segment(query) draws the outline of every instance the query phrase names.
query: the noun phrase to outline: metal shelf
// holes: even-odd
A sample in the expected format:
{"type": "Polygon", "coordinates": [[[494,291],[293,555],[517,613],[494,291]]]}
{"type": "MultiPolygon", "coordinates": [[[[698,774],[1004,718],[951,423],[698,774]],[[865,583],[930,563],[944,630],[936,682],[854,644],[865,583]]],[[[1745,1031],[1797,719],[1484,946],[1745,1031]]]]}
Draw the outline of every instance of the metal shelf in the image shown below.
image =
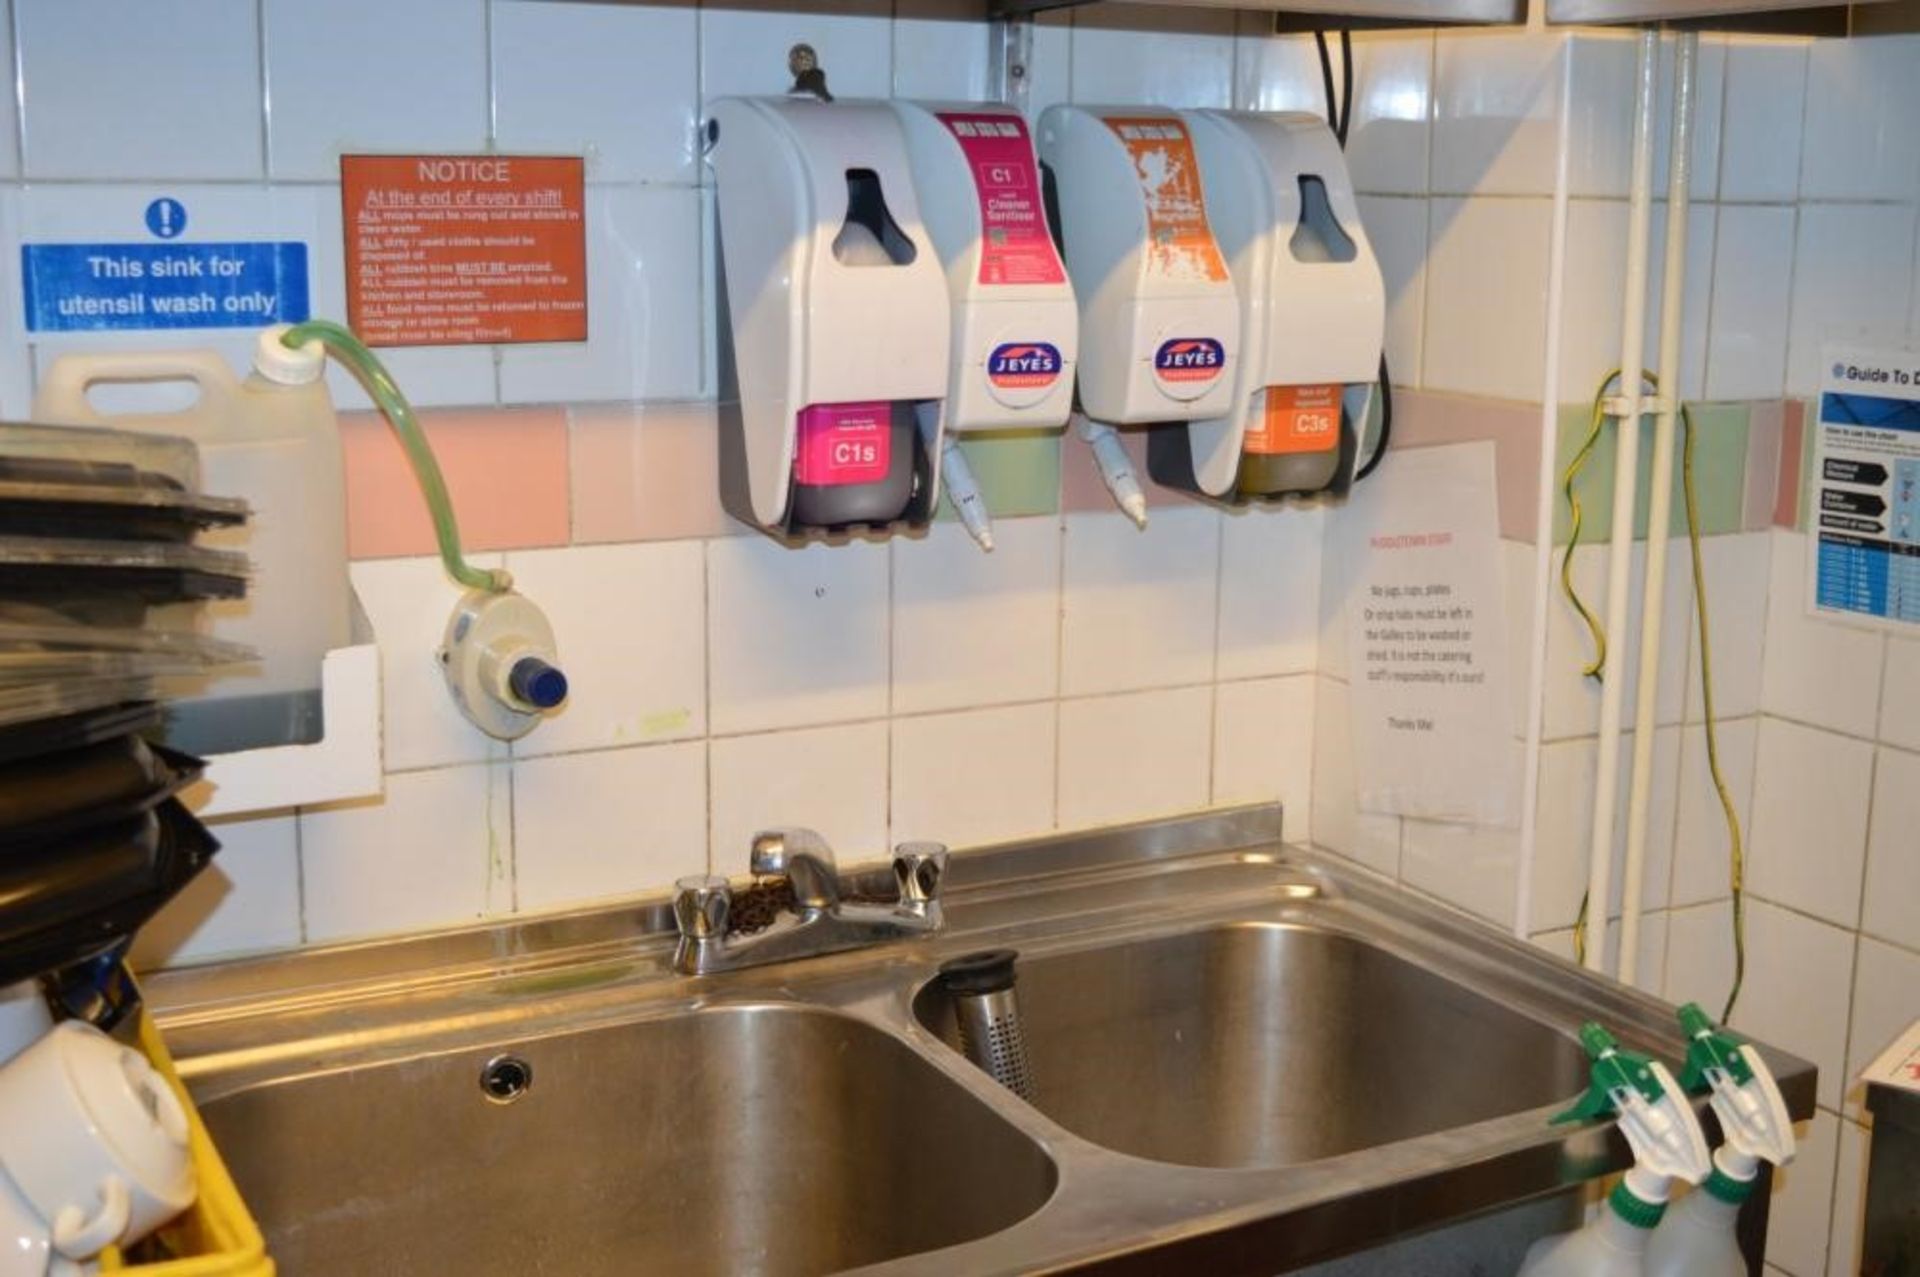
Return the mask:
{"type": "MultiPolygon", "coordinates": [[[[1108,0],[1117,6],[1148,5],[1158,8],[1190,8],[1214,11],[1226,10],[1274,16],[1276,30],[1307,30],[1343,26],[1355,29],[1392,26],[1472,26],[1525,24],[1527,0],[1290,0],[1270,5],[1244,0],[1108,0]]],[[[988,0],[988,16],[997,19],[1028,17],[1056,10],[1083,7],[1097,0],[988,0]]]]}

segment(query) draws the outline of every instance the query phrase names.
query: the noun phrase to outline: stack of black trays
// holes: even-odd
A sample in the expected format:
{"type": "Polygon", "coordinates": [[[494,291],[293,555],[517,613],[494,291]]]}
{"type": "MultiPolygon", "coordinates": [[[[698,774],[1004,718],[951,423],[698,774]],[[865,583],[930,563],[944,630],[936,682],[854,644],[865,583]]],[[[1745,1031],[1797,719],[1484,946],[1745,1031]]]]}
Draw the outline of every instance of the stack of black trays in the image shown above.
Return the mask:
{"type": "Polygon", "coordinates": [[[200,493],[197,454],[188,441],[144,433],[0,424],[0,986],[38,978],[52,991],[71,990],[78,972],[92,989],[121,982],[118,961],[136,932],[206,866],[218,845],[178,796],[203,773],[202,761],[151,742],[160,725],[163,689],[252,654],[195,632],[201,605],[245,595],[245,557],[195,545],[199,531],[245,522],[245,504],[200,493]]]}

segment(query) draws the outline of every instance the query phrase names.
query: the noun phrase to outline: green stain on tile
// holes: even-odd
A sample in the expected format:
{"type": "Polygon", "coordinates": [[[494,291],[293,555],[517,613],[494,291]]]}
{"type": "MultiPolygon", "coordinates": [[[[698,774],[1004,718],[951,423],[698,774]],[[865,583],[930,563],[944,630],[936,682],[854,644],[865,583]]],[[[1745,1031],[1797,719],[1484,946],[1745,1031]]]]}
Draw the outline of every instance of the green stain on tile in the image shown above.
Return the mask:
{"type": "MultiPolygon", "coordinates": [[[[1060,507],[1061,429],[996,432],[963,437],[960,446],[984,495],[990,515],[996,518],[1056,514],[1060,507]]],[[[940,521],[954,521],[957,517],[944,493],[935,516],[940,521]]]]}
{"type": "MultiPolygon", "coordinates": [[[[1742,530],[1750,410],[1745,403],[1691,403],[1696,432],[1694,470],[1702,536],[1732,533],[1742,530]]],[[[1582,542],[1593,543],[1611,539],[1616,427],[1610,419],[1575,486],[1583,511],[1582,542]]],[[[1565,544],[1570,533],[1570,514],[1560,481],[1590,428],[1590,405],[1570,404],[1560,408],[1556,456],[1554,508],[1554,543],[1565,544]]],[[[1654,420],[1645,416],[1640,436],[1639,472],[1641,481],[1636,492],[1635,538],[1645,540],[1648,516],[1654,420]]],[[[1685,535],[1686,519],[1682,488],[1680,440],[1676,431],[1670,535],[1685,535]]]]}

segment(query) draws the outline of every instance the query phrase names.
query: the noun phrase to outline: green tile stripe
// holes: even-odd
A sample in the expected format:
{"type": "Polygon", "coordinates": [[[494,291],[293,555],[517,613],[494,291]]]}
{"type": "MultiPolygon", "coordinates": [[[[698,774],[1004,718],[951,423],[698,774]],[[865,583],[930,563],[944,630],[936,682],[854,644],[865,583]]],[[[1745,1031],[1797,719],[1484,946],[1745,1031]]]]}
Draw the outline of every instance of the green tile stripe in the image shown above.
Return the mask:
{"type": "MultiPolygon", "coordinates": [[[[1703,536],[1742,532],[1749,433],[1750,406],[1745,403],[1694,403],[1690,405],[1696,429],[1694,473],[1703,536]]],[[[1582,541],[1587,544],[1611,539],[1617,423],[1610,419],[1603,427],[1599,443],[1575,485],[1583,510],[1582,541]]],[[[1554,504],[1554,543],[1566,544],[1570,531],[1570,515],[1560,482],[1590,427],[1590,404],[1566,404],[1560,408],[1557,435],[1554,504]]],[[[1640,436],[1639,483],[1636,490],[1635,539],[1644,541],[1647,531],[1654,421],[1645,416],[1640,436]]],[[[1686,534],[1679,434],[1676,430],[1670,535],[1686,534]]]]}
{"type": "MultiPolygon", "coordinates": [[[[1018,430],[965,436],[959,444],[983,493],[990,515],[996,518],[1054,514],[1060,510],[1061,429],[1044,430],[1018,430]]],[[[957,517],[943,492],[935,518],[950,522],[957,517]]]]}

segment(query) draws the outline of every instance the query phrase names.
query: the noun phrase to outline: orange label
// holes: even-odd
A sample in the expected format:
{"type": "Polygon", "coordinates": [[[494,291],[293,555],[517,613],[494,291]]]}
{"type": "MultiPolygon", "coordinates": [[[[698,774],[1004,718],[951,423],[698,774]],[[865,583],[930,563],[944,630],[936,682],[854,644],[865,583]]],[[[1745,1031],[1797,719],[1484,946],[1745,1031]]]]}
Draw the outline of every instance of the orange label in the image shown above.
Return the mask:
{"type": "Polygon", "coordinates": [[[1342,389],[1338,384],[1322,385],[1270,386],[1265,390],[1263,411],[1257,425],[1248,427],[1243,440],[1243,450],[1250,454],[1271,455],[1326,451],[1338,447],[1342,389]]]}
{"type": "Polygon", "coordinates": [[[341,165],[349,325],[371,346],[393,346],[585,341],[588,337],[583,162],[579,157],[469,156],[342,156],[341,165]]]}
{"type": "Polygon", "coordinates": [[[1150,272],[1171,279],[1226,282],[1227,268],[1208,223],[1198,165],[1192,142],[1183,123],[1169,118],[1110,116],[1104,121],[1128,150],[1138,177],[1147,215],[1150,240],[1148,259],[1150,272]]]}

